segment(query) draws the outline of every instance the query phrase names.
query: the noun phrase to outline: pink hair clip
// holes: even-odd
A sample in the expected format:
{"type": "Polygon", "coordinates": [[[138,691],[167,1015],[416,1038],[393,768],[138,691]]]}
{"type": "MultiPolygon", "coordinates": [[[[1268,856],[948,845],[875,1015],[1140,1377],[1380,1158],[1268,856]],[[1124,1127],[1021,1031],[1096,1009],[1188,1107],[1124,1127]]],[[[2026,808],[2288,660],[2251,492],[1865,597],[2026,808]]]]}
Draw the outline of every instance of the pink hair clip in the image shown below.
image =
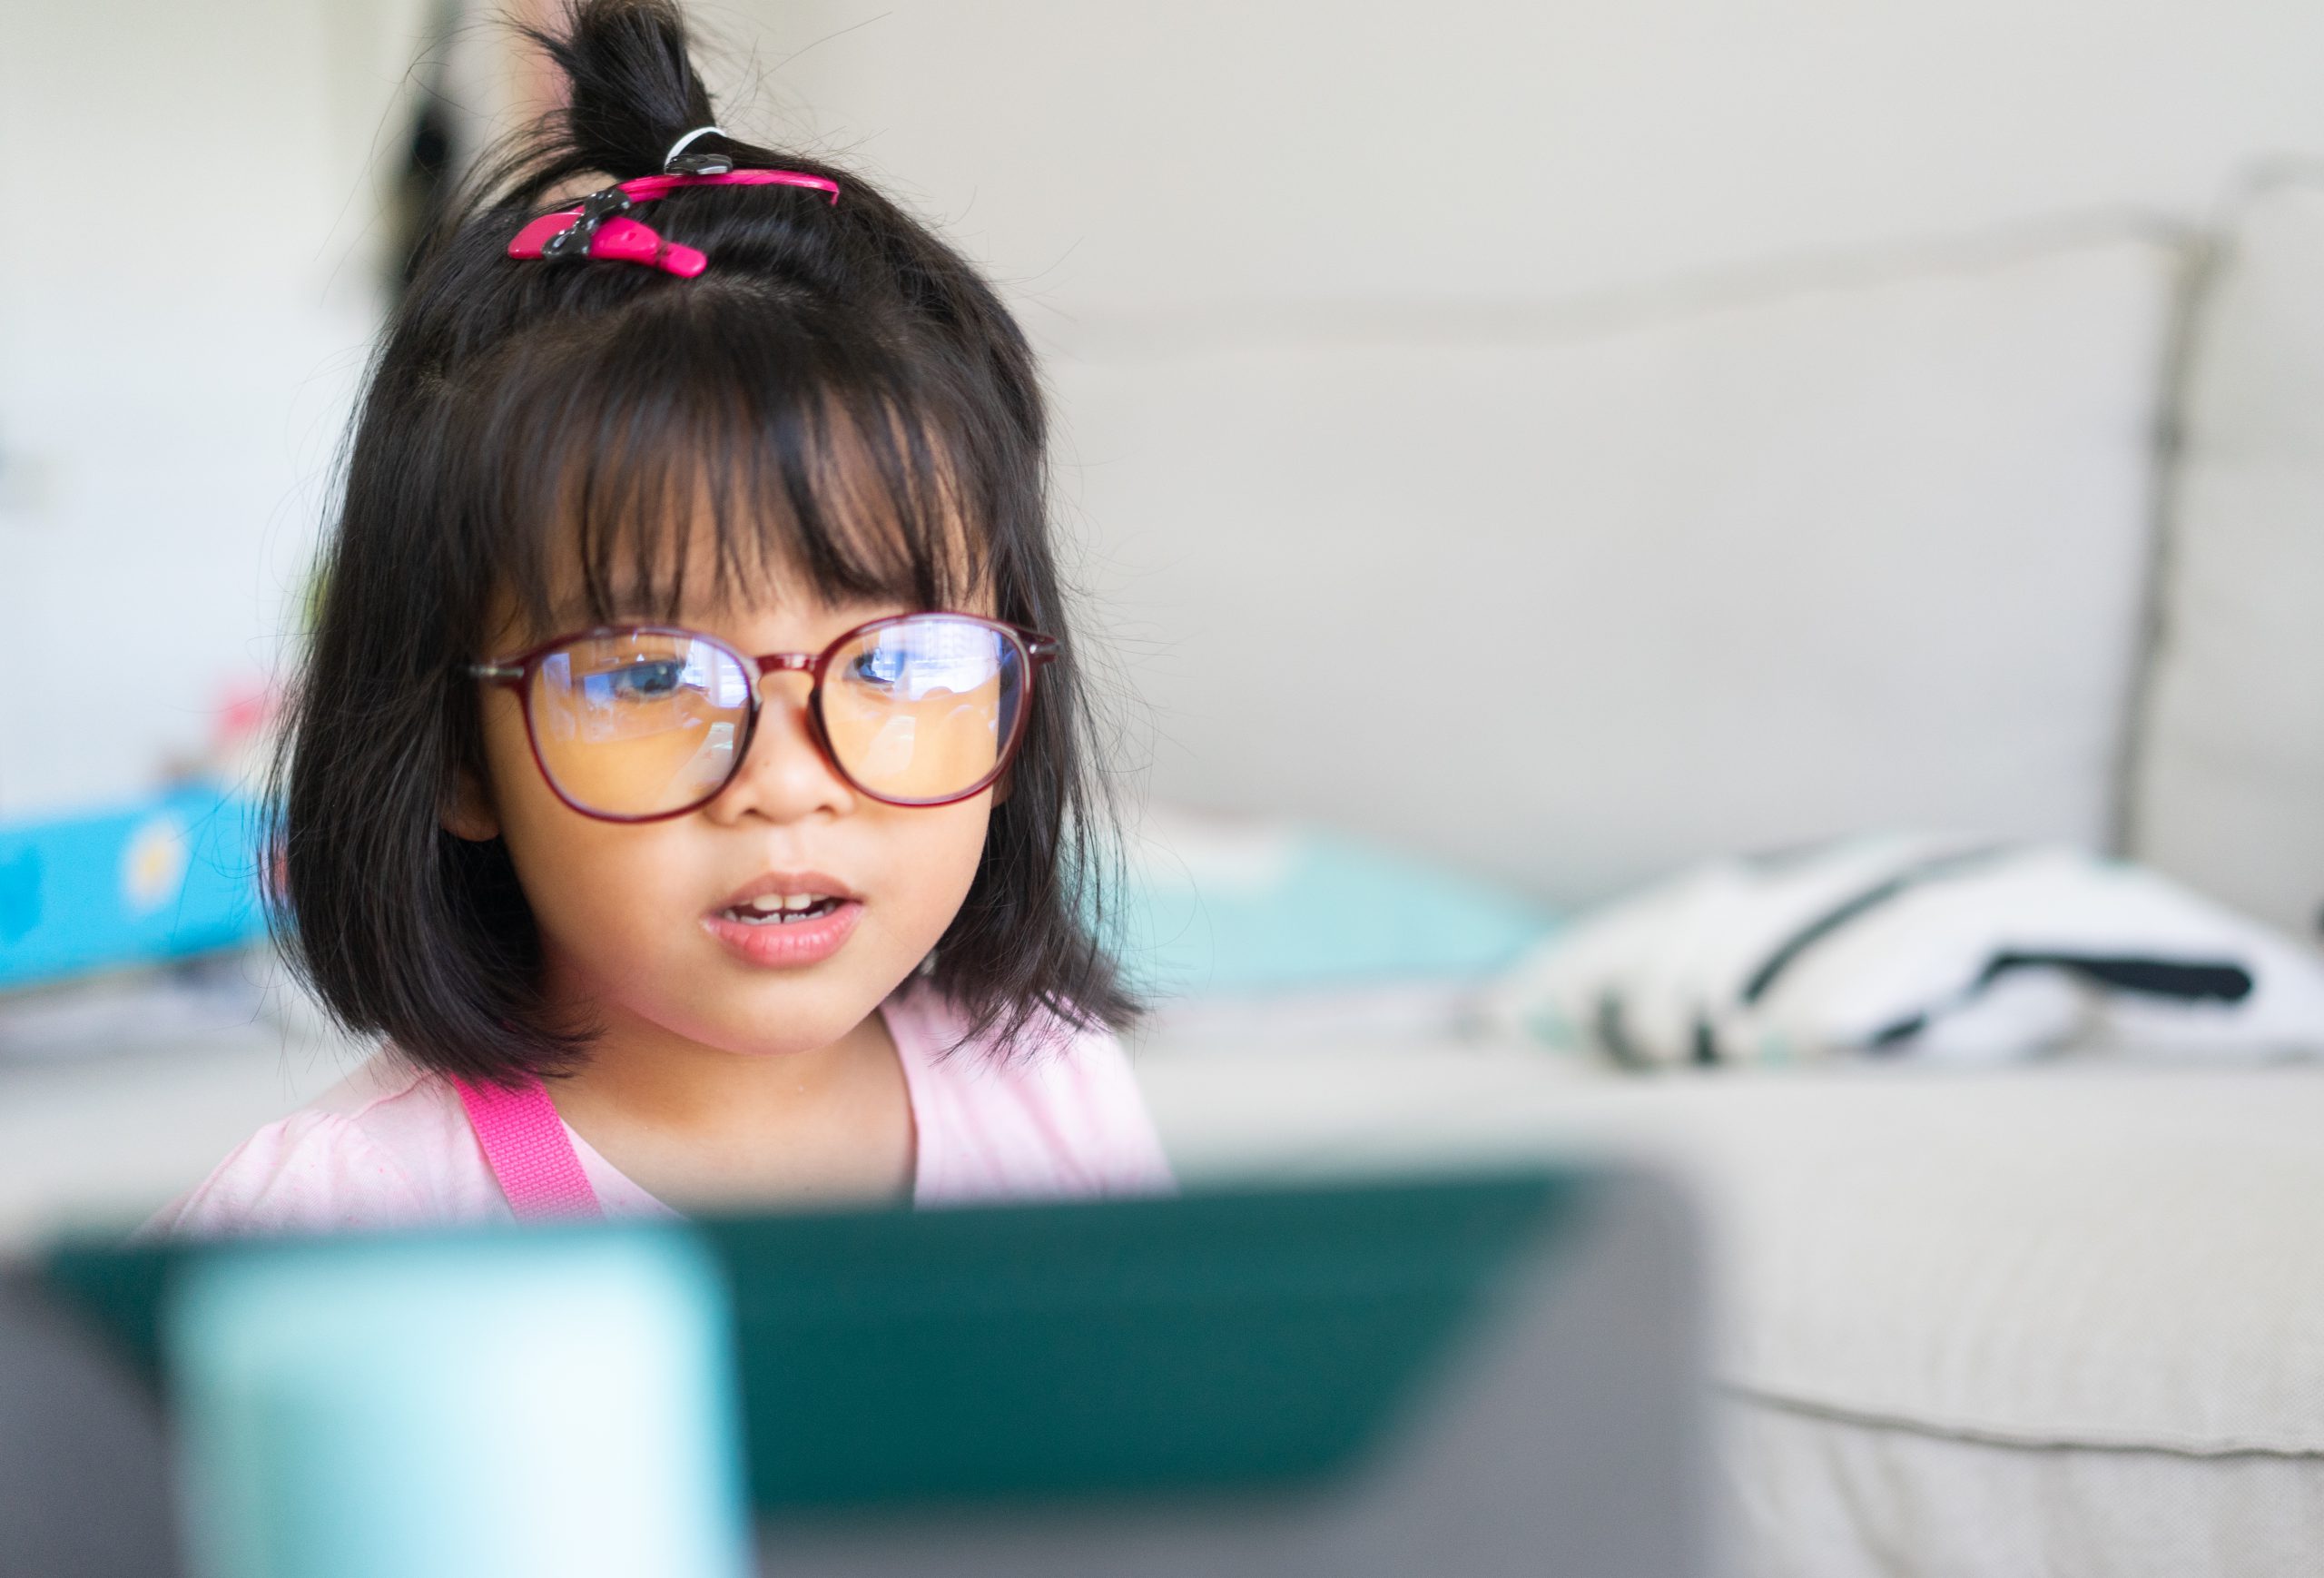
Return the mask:
{"type": "Polygon", "coordinates": [[[650,226],[624,215],[636,204],[655,201],[681,187],[714,185],[786,185],[821,191],[836,205],[840,186],[829,178],[794,171],[773,169],[731,169],[704,173],[667,173],[635,179],[588,195],[580,204],[543,214],[526,224],[508,245],[509,258],[577,261],[585,258],[648,264],[684,279],[702,274],[708,261],[699,250],[665,241],[650,226]]]}

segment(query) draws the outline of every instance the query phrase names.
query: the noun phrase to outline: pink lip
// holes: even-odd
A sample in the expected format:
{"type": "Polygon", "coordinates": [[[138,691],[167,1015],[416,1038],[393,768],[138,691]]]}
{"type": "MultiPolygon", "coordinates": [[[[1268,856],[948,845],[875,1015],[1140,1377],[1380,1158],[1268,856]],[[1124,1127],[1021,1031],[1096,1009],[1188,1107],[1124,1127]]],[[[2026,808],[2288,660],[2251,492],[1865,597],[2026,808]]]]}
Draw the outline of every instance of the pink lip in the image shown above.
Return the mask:
{"type": "Polygon", "coordinates": [[[704,927],[741,961],[763,967],[798,967],[818,962],[836,953],[849,939],[862,915],[864,903],[846,884],[819,872],[767,873],[739,889],[704,918],[704,927]],[[752,924],[729,919],[722,912],[768,893],[789,894],[805,893],[842,900],[832,912],[812,921],[752,924]]]}
{"type": "MultiPolygon", "coordinates": [[[[775,967],[803,966],[830,958],[849,940],[863,912],[862,902],[852,899],[843,902],[830,914],[810,921],[753,925],[714,914],[705,918],[704,927],[737,957],[749,963],[775,967]]],[[[810,887],[784,891],[812,892],[810,887]]]]}

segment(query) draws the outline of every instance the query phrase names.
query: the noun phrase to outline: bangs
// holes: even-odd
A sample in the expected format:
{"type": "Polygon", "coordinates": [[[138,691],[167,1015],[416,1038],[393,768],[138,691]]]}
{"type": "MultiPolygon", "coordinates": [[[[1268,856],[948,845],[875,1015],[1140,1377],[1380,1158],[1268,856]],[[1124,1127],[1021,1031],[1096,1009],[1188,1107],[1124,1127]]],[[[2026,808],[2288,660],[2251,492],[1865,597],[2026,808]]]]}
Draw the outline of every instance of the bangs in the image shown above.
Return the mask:
{"type": "Polygon", "coordinates": [[[990,480],[976,475],[965,402],[920,360],[897,357],[819,326],[811,302],[693,285],[689,291],[650,293],[576,333],[560,329],[534,340],[470,385],[469,453],[496,459],[497,474],[460,490],[471,501],[490,500],[476,538],[486,579],[542,636],[566,621],[603,624],[808,597],[832,607],[888,601],[916,608],[964,607],[990,594],[990,480]]]}

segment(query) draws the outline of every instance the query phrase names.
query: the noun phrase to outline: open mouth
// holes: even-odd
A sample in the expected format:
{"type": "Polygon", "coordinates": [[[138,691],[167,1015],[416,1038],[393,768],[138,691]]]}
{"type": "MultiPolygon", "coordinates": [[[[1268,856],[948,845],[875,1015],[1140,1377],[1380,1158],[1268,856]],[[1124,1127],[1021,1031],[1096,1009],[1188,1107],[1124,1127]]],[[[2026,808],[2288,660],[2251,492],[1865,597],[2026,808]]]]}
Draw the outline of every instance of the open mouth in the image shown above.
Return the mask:
{"type": "Polygon", "coordinates": [[[811,922],[832,914],[846,901],[831,895],[769,893],[734,904],[717,912],[720,918],[752,926],[778,926],[811,922]]]}

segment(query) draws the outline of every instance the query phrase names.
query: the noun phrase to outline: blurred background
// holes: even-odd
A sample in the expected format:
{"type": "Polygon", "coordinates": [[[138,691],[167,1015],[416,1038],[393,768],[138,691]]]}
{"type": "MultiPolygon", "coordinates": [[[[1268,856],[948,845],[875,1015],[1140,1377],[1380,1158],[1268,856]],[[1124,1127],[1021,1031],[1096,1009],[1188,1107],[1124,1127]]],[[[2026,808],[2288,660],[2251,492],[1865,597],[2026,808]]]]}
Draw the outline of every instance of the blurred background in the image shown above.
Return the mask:
{"type": "MultiPolygon", "coordinates": [[[[2324,100],[2312,90],[2324,17],[2291,4],[1451,5],[814,3],[694,6],[727,123],[860,166],[938,222],[998,278],[1049,359],[1061,518],[1116,713],[1133,830],[1131,950],[1166,1001],[1216,999],[1248,1021],[1280,991],[1332,1025],[1378,1020],[1376,995],[1329,1014],[1330,987],[1413,983],[1426,1022],[1569,917],[1699,861],[1860,834],[1958,833],[2133,857],[2308,948],[2324,902],[2324,673],[2311,607],[2324,582],[2324,322],[2306,285],[2324,259],[2324,100]]],[[[263,1023],[273,1040],[258,1078],[165,1151],[87,1150],[81,1182],[126,1208],[336,1066],[319,1027],[272,981],[249,890],[249,793],[369,340],[440,184],[547,93],[506,12],[457,0],[11,7],[0,122],[24,229],[0,254],[0,613],[16,656],[0,721],[0,1055],[101,1103],[191,1065],[153,1049],[263,1023]]],[[[47,1174],[32,1170],[0,1215],[45,1220],[47,1174]]]]}
{"type": "MultiPolygon", "coordinates": [[[[1598,897],[1689,854],[1903,819],[2106,840],[2123,836],[2120,766],[2136,677],[2184,242],[2214,226],[2257,167],[2324,151],[2313,8],[2253,0],[2214,5],[1463,5],[1436,11],[1277,5],[702,5],[733,119],[862,165],[942,224],[1001,281],[1050,356],[1066,431],[1059,473],[1092,584],[1151,715],[1155,793],[1206,805],[1305,810],[1510,873],[1561,904],[1598,897]],[[1530,653],[1521,724],[1436,735],[1424,713],[1364,717],[1313,658],[1320,633],[1386,618],[1388,696],[1440,695],[1463,646],[1530,653]],[[1274,726],[1292,689],[1341,725],[1327,748],[1274,726]]],[[[102,727],[65,686],[8,687],[0,812],[13,817],[119,799],[215,747],[222,717],[271,678],[299,605],[335,442],[389,282],[417,162],[459,161],[529,99],[488,6],[222,0],[200,5],[12,6],[4,123],[13,181],[42,213],[38,241],[6,249],[0,390],[0,613],[31,650],[64,651],[108,696],[102,727]],[[118,171],[133,160],[156,192],[125,212],[118,171]]]]}
{"type": "MultiPolygon", "coordinates": [[[[1116,713],[1133,823],[1132,948],[1164,996],[1263,1000],[1270,988],[1479,979],[1569,915],[1703,859],[1853,835],[1929,829],[2134,856],[2284,933],[2312,939],[2324,897],[2324,673],[2310,611],[2324,567],[2312,503],[2324,503],[2324,321],[2299,285],[2319,256],[2324,19],[2297,5],[1521,5],[915,4],[696,5],[727,123],[864,168],[983,261],[1044,350],[1058,406],[1059,508],[1116,713]]],[[[11,7],[0,123],[28,232],[0,253],[0,607],[21,676],[0,698],[0,1050],[53,1072],[143,1047],[263,1018],[305,1049],[319,1032],[251,952],[247,798],[369,340],[440,183],[547,93],[506,12],[458,0],[232,0],[171,5],[11,7]]]]}
{"type": "MultiPolygon", "coordinates": [[[[2047,1571],[2204,1571],[2204,1530],[2263,1531],[2298,1571],[2324,1531],[2249,1445],[2316,1458],[2324,1435],[2271,1402],[2319,1395],[2290,1334],[2324,1305],[2311,1229],[2324,1002],[2324,10],[2283,0],[1631,1],[1626,5],[730,1],[693,5],[726,126],[855,165],[936,222],[995,276],[1048,359],[1060,517],[1115,719],[1131,831],[1124,944],[1160,1007],[1137,1050],[1163,1137],[1188,1180],[1651,1139],[1699,1182],[1727,1306],[1720,1362],[1768,1572],[1856,1541],[1867,1570],[1987,1571],[1964,1484],[2101,1542],[2047,1571]],[[2015,1440],[2148,1444],[2163,1457],[2025,1455],[2030,1498],[1975,1451],[2015,1440]],[[1851,1408],[1973,1445],[1847,1432],[1851,1408]],[[2115,1369],[2086,1359],[2092,1310],[2120,1327],[2115,1369]],[[1994,1079],[1917,1079],[1967,1061],[1994,1079]],[[1710,1077],[1635,1080],[1640,1063],[1710,1077]]],[[[253,902],[250,794],[365,357],[432,193],[546,91],[496,9],[458,0],[15,0],[0,18],[0,149],[14,215],[0,281],[0,1243],[144,1215],[358,1058],[280,981],[253,902]]]]}

